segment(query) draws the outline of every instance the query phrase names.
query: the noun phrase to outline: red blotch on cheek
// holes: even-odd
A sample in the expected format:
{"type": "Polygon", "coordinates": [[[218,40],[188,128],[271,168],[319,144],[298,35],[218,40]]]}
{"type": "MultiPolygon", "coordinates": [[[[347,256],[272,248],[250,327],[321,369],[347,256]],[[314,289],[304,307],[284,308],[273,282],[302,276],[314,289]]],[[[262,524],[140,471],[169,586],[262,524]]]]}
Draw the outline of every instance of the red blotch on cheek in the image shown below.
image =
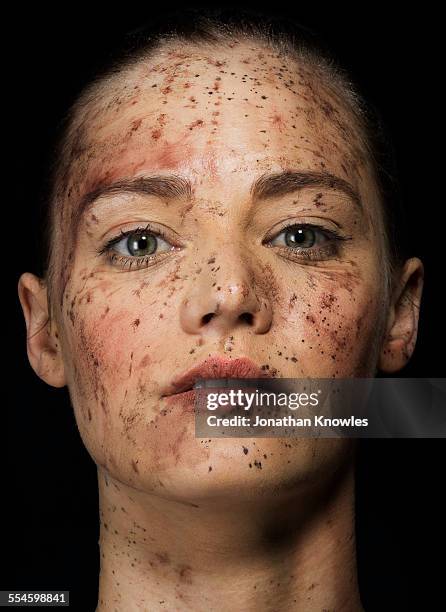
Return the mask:
{"type": "Polygon", "coordinates": [[[79,316],[75,331],[73,353],[74,358],[82,369],[81,376],[84,381],[89,381],[93,388],[98,387],[98,381],[110,392],[117,390],[129,377],[129,361],[131,352],[135,350],[135,319],[133,313],[125,311],[120,311],[114,314],[110,310],[107,317],[103,317],[102,312],[98,312],[98,317],[87,318],[84,314],[79,316]]]}

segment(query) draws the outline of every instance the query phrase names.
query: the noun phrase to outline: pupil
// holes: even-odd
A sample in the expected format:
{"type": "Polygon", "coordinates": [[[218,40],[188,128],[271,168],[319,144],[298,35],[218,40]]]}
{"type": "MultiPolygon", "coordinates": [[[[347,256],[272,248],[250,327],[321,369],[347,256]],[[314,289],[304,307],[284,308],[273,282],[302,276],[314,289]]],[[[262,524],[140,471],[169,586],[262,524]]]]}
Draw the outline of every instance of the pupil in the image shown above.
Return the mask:
{"type": "Polygon", "coordinates": [[[157,244],[156,238],[151,234],[134,234],[130,236],[127,242],[127,246],[129,251],[132,255],[138,256],[142,256],[151,254],[155,251],[157,244]]]}
{"type": "Polygon", "coordinates": [[[309,228],[295,228],[286,232],[286,240],[287,246],[294,247],[312,247],[315,242],[315,235],[314,231],[309,228]]]}

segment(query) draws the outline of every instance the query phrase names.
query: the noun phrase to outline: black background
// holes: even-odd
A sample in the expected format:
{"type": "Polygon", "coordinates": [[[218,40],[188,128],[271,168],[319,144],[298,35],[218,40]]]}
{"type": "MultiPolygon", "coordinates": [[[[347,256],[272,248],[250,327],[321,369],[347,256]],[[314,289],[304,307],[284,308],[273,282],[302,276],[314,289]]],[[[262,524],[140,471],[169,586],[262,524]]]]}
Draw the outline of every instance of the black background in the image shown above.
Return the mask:
{"type": "MultiPolygon", "coordinates": [[[[2,210],[11,215],[8,253],[13,253],[14,271],[11,288],[13,365],[11,381],[3,381],[13,394],[4,408],[8,422],[8,457],[5,471],[10,513],[4,524],[12,545],[3,556],[11,570],[2,577],[0,589],[62,589],[71,591],[72,609],[95,610],[99,561],[98,546],[97,488],[95,467],[80,441],[66,389],[49,388],[33,373],[26,356],[25,327],[15,287],[22,271],[39,272],[37,257],[39,200],[49,146],[59,118],[88,75],[94,58],[114,44],[123,32],[136,26],[160,10],[152,5],[127,2],[115,9],[71,4],[71,11],[17,7],[3,25],[8,47],[4,58],[6,97],[11,102],[2,131],[11,132],[9,151],[12,176],[7,182],[13,187],[2,210]]],[[[442,161],[437,152],[443,100],[440,88],[443,70],[441,19],[425,5],[422,10],[391,15],[387,6],[357,4],[357,8],[317,5],[295,8],[292,12],[302,24],[318,31],[381,111],[393,137],[406,209],[408,213],[412,254],[421,257],[427,268],[418,342],[413,359],[399,376],[434,377],[445,375],[439,335],[443,326],[440,262],[444,247],[439,216],[444,203],[441,191],[442,161]]],[[[361,442],[358,466],[357,506],[358,556],[361,592],[366,610],[436,610],[445,607],[440,578],[444,563],[444,506],[441,494],[444,487],[444,440],[373,440],[361,442]]],[[[279,14],[285,11],[275,2],[279,14]]]]}

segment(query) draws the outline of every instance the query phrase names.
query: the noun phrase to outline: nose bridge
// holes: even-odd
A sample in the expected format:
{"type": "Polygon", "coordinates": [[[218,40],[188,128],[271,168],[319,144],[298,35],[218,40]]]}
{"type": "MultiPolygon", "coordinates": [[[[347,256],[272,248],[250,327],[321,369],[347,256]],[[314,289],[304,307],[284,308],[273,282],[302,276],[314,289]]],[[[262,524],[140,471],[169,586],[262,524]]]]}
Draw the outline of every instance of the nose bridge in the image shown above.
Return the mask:
{"type": "Polygon", "coordinates": [[[215,276],[214,281],[218,281],[219,285],[227,288],[229,295],[233,295],[236,300],[239,297],[246,297],[250,289],[253,289],[254,279],[254,272],[253,268],[255,264],[254,257],[248,250],[245,245],[240,246],[234,236],[234,240],[225,240],[208,260],[211,262],[209,266],[209,273],[215,276]]]}
{"type": "Polygon", "coordinates": [[[185,298],[181,317],[183,329],[191,333],[202,333],[211,330],[217,330],[222,333],[228,332],[237,325],[249,326],[259,333],[264,333],[269,328],[271,320],[271,309],[267,297],[260,294],[256,285],[255,263],[253,254],[246,248],[237,245],[236,241],[224,240],[219,247],[211,250],[200,266],[200,271],[190,287],[189,293],[185,298]]]}

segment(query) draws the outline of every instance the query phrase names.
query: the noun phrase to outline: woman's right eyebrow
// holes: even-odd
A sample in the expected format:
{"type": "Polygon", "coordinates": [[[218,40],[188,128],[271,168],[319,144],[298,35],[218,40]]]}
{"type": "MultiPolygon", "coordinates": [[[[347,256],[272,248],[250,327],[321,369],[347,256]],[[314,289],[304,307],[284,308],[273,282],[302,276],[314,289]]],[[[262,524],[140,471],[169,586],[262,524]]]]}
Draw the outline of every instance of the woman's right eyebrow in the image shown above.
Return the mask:
{"type": "Polygon", "coordinates": [[[192,187],[189,180],[180,176],[170,174],[167,176],[162,175],[144,176],[126,178],[109,183],[105,183],[96,187],[92,190],[83,195],[75,210],[73,217],[73,224],[74,236],[76,236],[81,218],[89,211],[96,201],[102,197],[132,193],[155,196],[171,200],[174,199],[190,199],[192,196],[192,187]]]}
{"type": "Polygon", "coordinates": [[[191,183],[186,179],[180,176],[170,174],[167,176],[159,175],[134,177],[100,185],[83,196],[78,206],[79,214],[83,215],[98,198],[108,195],[113,195],[121,193],[136,193],[144,195],[154,195],[163,198],[174,199],[178,198],[189,199],[192,195],[192,190],[191,183]]]}

